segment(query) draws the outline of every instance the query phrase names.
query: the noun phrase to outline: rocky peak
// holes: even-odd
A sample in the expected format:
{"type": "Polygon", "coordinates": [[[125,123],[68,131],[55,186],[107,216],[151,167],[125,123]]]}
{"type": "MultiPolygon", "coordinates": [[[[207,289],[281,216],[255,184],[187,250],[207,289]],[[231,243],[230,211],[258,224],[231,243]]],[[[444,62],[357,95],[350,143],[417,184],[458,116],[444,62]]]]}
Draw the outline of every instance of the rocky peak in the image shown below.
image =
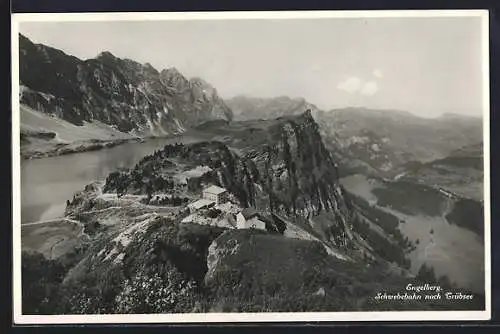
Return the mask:
{"type": "Polygon", "coordinates": [[[143,66],[143,69],[147,72],[154,73],[152,74],[159,75],[159,73],[150,63],[146,62],[143,66]]]}
{"type": "Polygon", "coordinates": [[[213,87],[210,85],[205,81],[202,78],[198,77],[194,77],[189,80],[192,85],[202,87],[213,87]]]}
{"type": "Polygon", "coordinates": [[[307,109],[304,113],[300,115],[306,122],[314,122],[312,123],[316,124],[312,115],[312,113],[311,109],[307,109]]]}
{"type": "Polygon", "coordinates": [[[111,52],[107,51],[102,51],[104,52],[100,52],[97,56],[96,59],[103,60],[113,60],[117,59],[111,52]]]}
{"type": "Polygon", "coordinates": [[[168,87],[171,88],[181,91],[188,89],[189,83],[187,79],[174,67],[169,68],[161,71],[160,74],[160,79],[163,84],[168,87]]]}
{"type": "Polygon", "coordinates": [[[217,92],[215,88],[202,79],[198,77],[194,77],[196,78],[191,78],[189,81],[190,85],[192,88],[197,90],[203,95],[208,98],[212,98],[212,96],[216,96],[217,92]]]}
{"type": "Polygon", "coordinates": [[[175,77],[184,77],[176,67],[169,67],[169,68],[162,70],[161,73],[166,76],[175,77]]]}

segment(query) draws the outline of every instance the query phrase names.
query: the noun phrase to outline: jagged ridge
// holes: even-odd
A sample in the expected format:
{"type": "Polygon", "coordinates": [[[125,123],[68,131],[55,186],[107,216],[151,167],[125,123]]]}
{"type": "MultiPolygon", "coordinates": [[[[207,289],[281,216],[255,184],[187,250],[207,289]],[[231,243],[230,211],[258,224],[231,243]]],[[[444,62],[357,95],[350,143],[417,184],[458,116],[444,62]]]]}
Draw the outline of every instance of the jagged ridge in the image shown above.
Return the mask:
{"type": "Polygon", "coordinates": [[[20,77],[21,91],[20,102],[40,111],[57,116],[80,126],[85,121],[98,120],[106,124],[116,126],[120,131],[142,134],[168,134],[176,132],[182,132],[187,128],[208,120],[217,119],[232,120],[232,112],[219,97],[215,88],[198,78],[188,80],[174,68],[158,71],[149,64],[141,64],[128,59],[121,59],[108,52],[102,52],[96,58],[83,60],[70,56],[59,50],[40,44],[33,44],[26,36],[20,35],[20,77]]]}

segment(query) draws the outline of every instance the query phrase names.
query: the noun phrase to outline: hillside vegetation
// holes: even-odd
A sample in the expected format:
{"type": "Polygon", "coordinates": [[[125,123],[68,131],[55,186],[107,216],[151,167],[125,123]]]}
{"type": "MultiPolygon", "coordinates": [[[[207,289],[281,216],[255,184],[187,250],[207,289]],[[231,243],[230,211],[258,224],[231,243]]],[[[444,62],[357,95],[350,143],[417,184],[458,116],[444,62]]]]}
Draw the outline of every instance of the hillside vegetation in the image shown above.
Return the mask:
{"type": "Polygon", "coordinates": [[[461,301],[389,302],[374,302],[373,297],[379,292],[403,292],[409,280],[377,267],[346,263],[329,256],[318,242],[290,239],[262,232],[246,230],[225,232],[219,228],[174,222],[159,218],[152,221],[144,234],[135,238],[122,250],[124,255],[121,262],[100,260],[95,252],[88,251],[76,266],[81,273],[76,276],[74,270],[60,265],[58,260],[47,260],[38,255],[23,254],[24,274],[23,288],[25,299],[23,305],[25,314],[92,314],[123,313],[249,312],[354,311],[368,310],[451,309],[481,308],[481,297],[477,296],[473,303],[461,301]]]}

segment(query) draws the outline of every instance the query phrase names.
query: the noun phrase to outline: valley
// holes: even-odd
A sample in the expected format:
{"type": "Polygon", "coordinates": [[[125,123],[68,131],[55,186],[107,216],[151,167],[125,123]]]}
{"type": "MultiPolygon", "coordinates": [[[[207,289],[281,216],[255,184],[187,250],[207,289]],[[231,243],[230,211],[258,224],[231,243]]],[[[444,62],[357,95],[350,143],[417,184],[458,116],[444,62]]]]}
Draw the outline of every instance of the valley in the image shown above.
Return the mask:
{"type": "MultiPolygon", "coordinates": [[[[445,276],[460,286],[467,287],[474,291],[481,291],[484,287],[484,246],[482,229],[470,228],[468,229],[457,225],[450,219],[449,214],[452,210],[460,210],[461,202],[457,200],[452,200],[442,195],[439,191],[429,188],[425,189],[423,194],[412,199],[408,197],[408,192],[398,194],[390,199],[398,197],[404,206],[398,206],[396,201],[386,200],[387,194],[397,191],[397,185],[361,175],[355,175],[344,178],[340,181],[348,192],[365,200],[377,209],[392,215],[399,220],[397,227],[401,232],[416,247],[407,254],[411,264],[410,271],[416,275],[423,264],[432,266],[435,270],[437,276],[445,276]]],[[[482,212],[474,215],[468,214],[465,219],[473,219],[478,224],[483,224],[482,212]]]]}

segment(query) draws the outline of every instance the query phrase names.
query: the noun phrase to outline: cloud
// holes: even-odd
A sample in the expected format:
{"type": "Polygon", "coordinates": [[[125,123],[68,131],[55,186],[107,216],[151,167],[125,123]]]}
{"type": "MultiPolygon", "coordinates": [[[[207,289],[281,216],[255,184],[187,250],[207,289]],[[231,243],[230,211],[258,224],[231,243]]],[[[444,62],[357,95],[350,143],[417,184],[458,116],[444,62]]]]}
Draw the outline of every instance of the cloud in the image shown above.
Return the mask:
{"type": "Polygon", "coordinates": [[[356,77],[350,77],[344,81],[339,83],[337,86],[338,89],[341,90],[345,91],[351,94],[357,92],[361,89],[362,85],[362,80],[356,77]]]}
{"type": "Polygon", "coordinates": [[[377,82],[372,80],[370,81],[366,81],[357,77],[350,77],[344,81],[340,82],[337,86],[338,89],[346,92],[350,94],[358,94],[366,96],[372,96],[379,90],[377,82]]]}
{"type": "Polygon", "coordinates": [[[360,94],[368,96],[373,96],[378,90],[378,86],[376,82],[374,81],[369,81],[365,83],[364,84],[360,92],[360,94]]]}
{"type": "Polygon", "coordinates": [[[383,76],[383,74],[381,70],[379,69],[374,69],[373,74],[374,76],[378,78],[382,78],[383,76]]]}

